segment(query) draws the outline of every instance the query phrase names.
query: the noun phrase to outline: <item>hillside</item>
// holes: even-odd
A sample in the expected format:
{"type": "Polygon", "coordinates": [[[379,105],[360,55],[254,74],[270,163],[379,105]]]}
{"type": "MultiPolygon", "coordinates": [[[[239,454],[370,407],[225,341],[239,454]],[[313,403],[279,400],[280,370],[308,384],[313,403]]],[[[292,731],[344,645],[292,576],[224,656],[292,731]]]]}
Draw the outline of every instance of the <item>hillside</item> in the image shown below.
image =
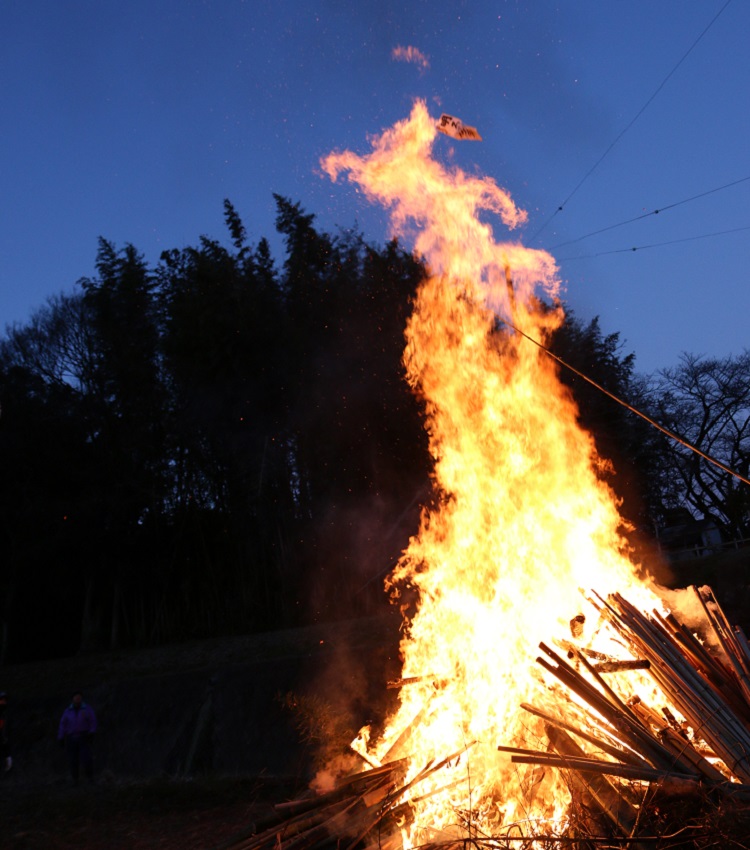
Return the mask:
{"type": "Polygon", "coordinates": [[[190,847],[211,847],[269,809],[267,803],[304,790],[331,741],[349,741],[359,727],[382,711],[385,680],[396,668],[399,617],[393,615],[239,638],[218,639],[148,650],[100,654],[8,667],[1,671],[1,687],[9,691],[13,771],[0,777],[0,846],[13,848],[190,847]],[[96,783],[71,787],[64,755],[55,745],[58,719],[75,688],[81,688],[98,715],[99,727],[95,743],[96,783]]]}

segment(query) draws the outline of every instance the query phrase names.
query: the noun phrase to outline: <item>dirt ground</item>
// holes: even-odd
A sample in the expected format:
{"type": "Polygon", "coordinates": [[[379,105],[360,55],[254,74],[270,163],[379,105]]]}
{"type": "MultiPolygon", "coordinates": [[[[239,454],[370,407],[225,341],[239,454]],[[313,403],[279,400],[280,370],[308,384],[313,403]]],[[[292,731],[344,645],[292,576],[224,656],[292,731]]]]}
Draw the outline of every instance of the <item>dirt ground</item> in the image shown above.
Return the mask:
{"type": "Polygon", "coordinates": [[[244,778],[227,778],[176,781],[167,779],[113,786],[97,779],[92,785],[82,782],[78,787],[62,783],[41,787],[14,786],[4,778],[0,788],[0,847],[7,850],[162,850],[221,850],[241,839],[273,815],[273,803],[294,796],[291,789],[276,782],[270,783],[244,778]]]}

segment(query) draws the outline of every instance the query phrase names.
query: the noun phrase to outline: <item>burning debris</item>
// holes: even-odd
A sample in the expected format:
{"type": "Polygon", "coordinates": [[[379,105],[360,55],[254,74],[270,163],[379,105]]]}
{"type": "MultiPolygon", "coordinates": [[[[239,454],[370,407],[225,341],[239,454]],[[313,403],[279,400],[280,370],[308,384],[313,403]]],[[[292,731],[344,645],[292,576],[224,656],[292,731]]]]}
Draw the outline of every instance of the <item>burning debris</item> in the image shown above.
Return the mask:
{"type": "Polygon", "coordinates": [[[473,140],[480,141],[483,139],[475,127],[465,125],[459,118],[443,113],[438,121],[437,128],[440,132],[458,140],[473,140]]]}
{"type": "Polygon", "coordinates": [[[367,157],[348,152],[329,155],[321,165],[332,180],[342,174],[390,211],[395,236],[408,237],[431,271],[418,293],[407,327],[404,359],[409,383],[424,401],[437,497],[386,584],[394,601],[419,600],[404,625],[398,707],[373,741],[364,729],[353,743],[362,771],[341,777],[331,794],[288,803],[281,820],[235,848],[291,850],[457,847],[470,843],[497,847],[644,846],[648,836],[697,843],[689,822],[671,821],[663,800],[711,801],[713,813],[732,811],[735,822],[750,805],[750,655],[744,634],[730,627],[708,590],[698,593],[701,627],[688,629],[664,607],[655,582],[631,561],[616,498],[599,473],[607,465],[578,423],[577,407],[559,379],[556,364],[527,340],[544,341],[563,319],[556,266],[550,254],[496,238],[481,214],[496,214],[509,230],[525,223],[527,216],[497,184],[439,164],[430,151],[439,128],[419,101],[408,119],[383,132],[367,157]],[[609,595],[581,597],[580,588],[604,588],[609,595]],[[535,646],[543,653],[531,664],[535,646]]]}

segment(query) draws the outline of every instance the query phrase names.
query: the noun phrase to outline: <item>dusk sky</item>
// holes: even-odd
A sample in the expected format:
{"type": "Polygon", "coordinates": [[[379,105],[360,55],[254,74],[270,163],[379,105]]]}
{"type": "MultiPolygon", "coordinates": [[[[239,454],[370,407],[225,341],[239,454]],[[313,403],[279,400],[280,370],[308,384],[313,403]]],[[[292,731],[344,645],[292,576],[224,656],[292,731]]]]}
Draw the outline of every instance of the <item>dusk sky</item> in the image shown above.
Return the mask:
{"type": "Polygon", "coordinates": [[[737,354],[750,345],[748,265],[750,261],[750,4],[744,0],[544,0],[473,2],[298,0],[134,0],[120,4],[90,0],[5,0],[0,9],[0,200],[0,327],[27,321],[51,294],[74,291],[77,279],[93,275],[99,235],[121,247],[130,242],[154,265],[163,250],[196,244],[202,234],[230,243],[223,221],[223,198],[233,201],[253,244],[266,235],[280,266],[283,246],[274,230],[274,192],[299,202],[331,234],[357,224],[367,240],[381,244],[387,239],[386,218],[343,180],[335,185],[319,171],[320,157],[343,148],[366,154],[369,138],[409,115],[415,98],[423,99],[436,120],[443,111],[458,116],[481,132],[482,143],[436,139],[435,156],[503,185],[530,215],[520,241],[550,251],[559,262],[567,302],[583,320],[599,315],[604,332],[618,332],[641,373],[675,365],[682,351],[715,356],[737,354]]]}

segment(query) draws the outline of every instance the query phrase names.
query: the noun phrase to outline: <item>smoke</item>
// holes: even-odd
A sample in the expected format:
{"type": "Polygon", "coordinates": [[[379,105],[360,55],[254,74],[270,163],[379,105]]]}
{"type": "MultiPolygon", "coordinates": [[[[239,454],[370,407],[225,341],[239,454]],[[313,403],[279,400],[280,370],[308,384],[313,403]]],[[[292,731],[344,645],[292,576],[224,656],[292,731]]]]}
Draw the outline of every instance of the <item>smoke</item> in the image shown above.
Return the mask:
{"type": "Polygon", "coordinates": [[[387,609],[387,598],[383,592],[383,579],[393,568],[418,527],[424,486],[418,486],[414,498],[402,505],[388,490],[370,494],[348,502],[331,502],[315,526],[315,559],[319,567],[307,582],[306,595],[310,608],[308,619],[322,621],[340,619],[343,612],[349,617],[373,614],[387,609]]]}
{"type": "Polygon", "coordinates": [[[709,608],[712,604],[713,595],[709,588],[699,588],[697,593],[693,587],[672,590],[665,588],[657,588],[660,596],[664,601],[669,610],[689,629],[694,632],[714,650],[723,651],[719,642],[711,628],[706,628],[707,624],[706,616],[698,596],[700,592],[709,608]]]}
{"type": "Polygon", "coordinates": [[[339,777],[362,769],[363,761],[349,746],[363,726],[377,727],[392,710],[397,699],[396,691],[387,689],[386,681],[399,675],[398,651],[400,618],[393,611],[388,616],[363,618],[330,626],[324,645],[327,650],[324,662],[312,672],[311,686],[304,695],[296,697],[294,706],[300,727],[313,748],[315,774],[310,786],[320,794],[332,789],[339,777]]]}

